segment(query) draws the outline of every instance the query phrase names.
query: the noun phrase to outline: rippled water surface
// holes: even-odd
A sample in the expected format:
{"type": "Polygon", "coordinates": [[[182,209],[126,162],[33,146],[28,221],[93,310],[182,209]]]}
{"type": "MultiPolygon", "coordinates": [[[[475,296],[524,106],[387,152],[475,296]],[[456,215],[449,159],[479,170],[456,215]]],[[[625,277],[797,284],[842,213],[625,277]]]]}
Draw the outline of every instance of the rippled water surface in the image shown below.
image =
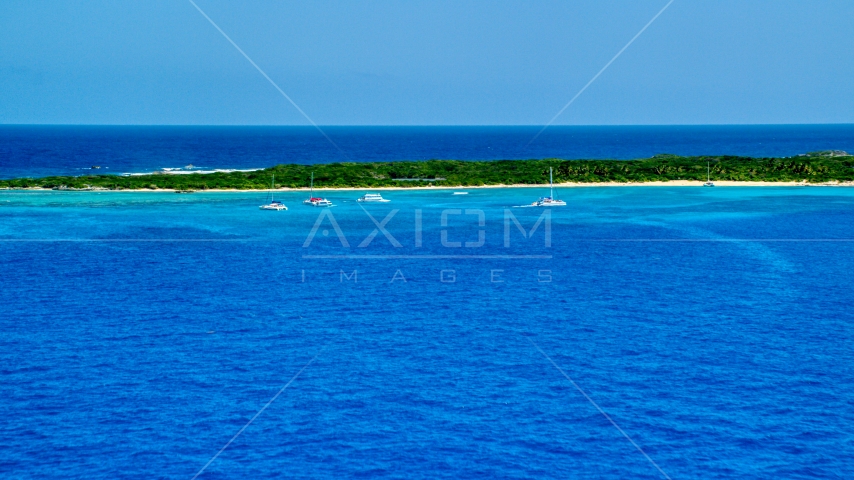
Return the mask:
{"type": "Polygon", "coordinates": [[[554,209],[549,220],[537,208],[513,208],[546,193],[541,189],[472,189],[467,196],[440,190],[382,192],[392,203],[362,207],[354,200],[364,192],[324,192],[337,206],[325,212],[300,204],[304,193],[281,193],[288,212],[259,211],[264,193],[0,192],[0,437],[0,471],[5,478],[191,478],[281,390],[281,394],[203,471],[199,478],[665,478],[556,367],[560,368],[671,478],[851,478],[854,474],[854,335],[851,309],[854,267],[854,190],[843,188],[730,188],[594,187],[561,190],[568,206],[554,209]],[[540,227],[526,240],[515,222],[529,232],[539,218],[540,227]]]}

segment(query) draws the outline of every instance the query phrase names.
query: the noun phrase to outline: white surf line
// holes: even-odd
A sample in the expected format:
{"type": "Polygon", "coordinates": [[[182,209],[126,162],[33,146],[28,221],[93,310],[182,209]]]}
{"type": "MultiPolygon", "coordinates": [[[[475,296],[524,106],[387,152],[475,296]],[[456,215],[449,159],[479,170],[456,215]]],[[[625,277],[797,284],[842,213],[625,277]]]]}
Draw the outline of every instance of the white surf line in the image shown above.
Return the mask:
{"type": "Polygon", "coordinates": [[[327,347],[324,347],[289,380],[251,419],[210,459],[191,479],[194,480],[202,474],[216,459],[226,449],[253,423],[255,419],[275,401],[300,375],[306,368],[308,368],[323,351],[327,347]]]}
{"type": "Polygon", "coordinates": [[[293,107],[297,109],[302,116],[316,129],[345,157],[349,160],[349,156],[317,125],[271,78],[227,35],[193,0],[188,0],[201,14],[206,19],[214,26],[218,32],[222,34],[243,57],[247,59],[252,66],[289,102],[293,107]]]}
{"type": "Polygon", "coordinates": [[[523,335],[569,382],[609,421],[651,464],[668,480],[672,480],[652,458],[620,427],[588,394],[553,361],[551,357],[546,354],[529,336],[523,335]]]}
{"type": "Polygon", "coordinates": [[[545,126],[530,140],[526,146],[530,145],[535,140],[583,93],[623,52],[662,14],[673,2],[675,0],[671,0],[632,38],[632,39],[586,84],[545,126]]]}

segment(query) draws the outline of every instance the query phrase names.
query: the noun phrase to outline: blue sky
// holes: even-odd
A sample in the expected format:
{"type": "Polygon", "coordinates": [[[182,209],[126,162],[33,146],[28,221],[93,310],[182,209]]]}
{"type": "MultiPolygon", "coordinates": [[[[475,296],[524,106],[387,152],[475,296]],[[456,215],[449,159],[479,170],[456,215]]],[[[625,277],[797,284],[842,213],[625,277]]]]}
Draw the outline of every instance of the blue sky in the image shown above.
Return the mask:
{"type": "MultiPolygon", "coordinates": [[[[509,125],[544,124],[666,4],[666,0],[594,1],[327,1],[308,2],[196,0],[199,6],[318,123],[324,125],[509,125]]],[[[306,121],[186,0],[104,1],[57,1],[5,0],[0,11],[0,123],[306,125],[306,121]]],[[[849,85],[854,75],[853,1],[676,0],[555,123],[590,124],[854,123],[854,96],[849,85]]]]}

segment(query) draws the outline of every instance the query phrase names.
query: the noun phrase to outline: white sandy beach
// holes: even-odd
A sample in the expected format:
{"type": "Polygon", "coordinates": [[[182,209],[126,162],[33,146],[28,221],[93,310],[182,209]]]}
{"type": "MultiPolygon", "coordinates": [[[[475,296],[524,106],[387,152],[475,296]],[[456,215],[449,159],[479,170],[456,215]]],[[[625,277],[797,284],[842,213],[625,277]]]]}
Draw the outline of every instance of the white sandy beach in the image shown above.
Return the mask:
{"type": "MultiPolygon", "coordinates": [[[[469,186],[423,186],[401,187],[318,187],[313,190],[320,191],[373,191],[438,190],[456,190],[460,191],[480,189],[503,188],[547,188],[549,184],[499,184],[497,185],[469,186]]],[[[567,182],[553,185],[562,188],[620,187],[702,187],[704,182],[698,181],[676,180],[678,181],[630,182],[623,183],[615,182],[581,183],[575,182],[567,182]]],[[[808,183],[805,181],[791,182],[733,181],[714,181],[715,187],[854,187],[854,182],[842,182],[808,183]]],[[[134,192],[175,192],[175,189],[124,189],[118,190],[83,189],[79,190],[63,190],[67,191],[134,192]]],[[[269,191],[269,189],[246,190],[234,189],[206,189],[195,192],[248,192],[269,191]]],[[[308,187],[291,188],[282,187],[274,189],[279,192],[298,191],[309,191],[308,187]]],[[[33,187],[31,188],[7,188],[3,190],[54,191],[50,189],[33,187]]]]}

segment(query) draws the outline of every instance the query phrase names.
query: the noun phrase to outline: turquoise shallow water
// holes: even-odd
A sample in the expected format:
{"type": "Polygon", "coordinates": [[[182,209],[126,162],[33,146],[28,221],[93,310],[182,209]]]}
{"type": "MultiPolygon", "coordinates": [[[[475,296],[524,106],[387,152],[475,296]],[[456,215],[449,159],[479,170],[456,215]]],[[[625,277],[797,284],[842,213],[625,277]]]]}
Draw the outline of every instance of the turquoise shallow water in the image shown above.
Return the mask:
{"type": "Polygon", "coordinates": [[[663,478],[662,474],[537,350],[537,345],[672,478],[848,478],[854,475],[854,363],[851,307],[854,267],[854,190],[843,188],[723,188],[601,187],[560,190],[568,205],[551,213],[551,246],[545,243],[545,218],[531,238],[523,238],[512,218],[529,231],[543,210],[511,207],[533,202],[544,189],[472,189],[463,197],[444,190],[382,192],[392,203],[362,207],[354,201],[362,192],[324,192],[336,205],[304,246],[321,211],[300,205],[304,192],[277,194],[290,208],[287,212],[260,212],[264,193],[0,192],[0,351],[1,473],[8,478],[55,476],[78,478],[191,478],[312,359],[316,358],[198,478],[347,477],[416,478],[663,478]],[[395,247],[379,229],[368,246],[359,247],[377,226],[397,208],[384,227],[401,247],[395,247]],[[333,218],[350,246],[343,248],[333,218]]]}

